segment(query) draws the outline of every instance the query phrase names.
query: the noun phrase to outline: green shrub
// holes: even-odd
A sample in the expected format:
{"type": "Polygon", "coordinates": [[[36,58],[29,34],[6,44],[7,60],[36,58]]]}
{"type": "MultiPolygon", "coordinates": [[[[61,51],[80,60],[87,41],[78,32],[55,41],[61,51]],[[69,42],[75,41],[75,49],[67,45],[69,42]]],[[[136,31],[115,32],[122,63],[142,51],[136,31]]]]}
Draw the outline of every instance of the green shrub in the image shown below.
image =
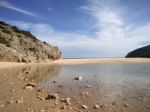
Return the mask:
{"type": "Polygon", "coordinates": [[[12,34],[10,33],[12,32],[7,29],[3,29],[3,32],[8,34],[12,34]]]}
{"type": "Polygon", "coordinates": [[[0,43],[2,44],[9,45],[9,43],[4,37],[0,36],[0,43]]]}
{"type": "Polygon", "coordinates": [[[0,25],[0,29],[4,29],[4,26],[0,25]]]}
{"type": "Polygon", "coordinates": [[[35,36],[30,33],[29,31],[19,30],[16,26],[12,26],[12,28],[16,33],[20,33],[25,35],[26,36],[31,38],[35,40],[37,40],[35,36]]]}
{"type": "Polygon", "coordinates": [[[15,26],[12,26],[12,28],[16,33],[18,30],[19,29],[15,26]]]}
{"type": "Polygon", "coordinates": [[[8,26],[8,24],[4,23],[6,22],[0,21],[0,24],[3,25],[8,26]]]}

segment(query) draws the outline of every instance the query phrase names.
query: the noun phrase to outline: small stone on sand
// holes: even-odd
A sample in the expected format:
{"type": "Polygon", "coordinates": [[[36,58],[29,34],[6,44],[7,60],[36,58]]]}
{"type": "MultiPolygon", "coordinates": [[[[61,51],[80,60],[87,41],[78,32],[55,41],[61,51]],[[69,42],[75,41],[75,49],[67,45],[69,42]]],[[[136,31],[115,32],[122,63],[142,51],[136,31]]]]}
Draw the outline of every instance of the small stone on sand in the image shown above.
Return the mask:
{"type": "Polygon", "coordinates": [[[115,106],[118,104],[116,102],[112,102],[112,105],[115,106]]]}
{"type": "Polygon", "coordinates": [[[66,98],[66,101],[67,105],[71,105],[71,101],[70,103],[71,98],[66,98]]]}
{"type": "Polygon", "coordinates": [[[66,106],[64,105],[59,108],[61,109],[66,109],[66,106]]]}
{"type": "Polygon", "coordinates": [[[45,110],[44,109],[40,109],[39,112],[45,112],[45,110]]]}
{"type": "Polygon", "coordinates": [[[85,105],[80,106],[84,109],[85,109],[89,108],[85,105]]]}
{"type": "Polygon", "coordinates": [[[22,97],[17,101],[15,102],[17,103],[20,104],[18,103],[23,103],[23,97],[22,97]]]}
{"type": "Polygon", "coordinates": [[[6,102],[9,104],[13,104],[15,102],[12,100],[6,102]]]}
{"type": "Polygon", "coordinates": [[[31,86],[25,86],[24,88],[26,89],[33,90],[33,87],[31,86]]]}
{"type": "Polygon", "coordinates": [[[17,103],[20,104],[18,103],[23,103],[23,100],[21,99],[15,102],[17,103]]]}
{"type": "Polygon", "coordinates": [[[54,100],[58,100],[59,99],[59,95],[57,94],[49,94],[46,99],[49,100],[50,99],[54,100]]]}
{"type": "Polygon", "coordinates": [[[28,86],[36,87],[38,85],[35,83],[31,82],[25,85],[28,86]]]}
{"type": "Polygon", "coordinates": [[[6,105],[3,104],[1,106],[0,104],[0,108],[2,108],[6,105]]]}
{"type": "Polygon", "coordinates": [[[122,105],[125,107],[129,107],[129,105],[127,104],[122,105]]]}
{"type": "Polygon", "coordinates": [[[97,104],[92,108],[96,109],[100,109],[100,106],[97,104]]]}

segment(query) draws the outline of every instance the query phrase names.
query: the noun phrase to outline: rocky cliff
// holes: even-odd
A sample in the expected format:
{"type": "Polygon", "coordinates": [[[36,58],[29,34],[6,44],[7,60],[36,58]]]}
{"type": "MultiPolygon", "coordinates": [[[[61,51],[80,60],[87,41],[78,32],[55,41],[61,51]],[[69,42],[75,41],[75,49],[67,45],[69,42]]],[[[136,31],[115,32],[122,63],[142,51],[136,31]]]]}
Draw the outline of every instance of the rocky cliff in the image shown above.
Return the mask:
{"type": "Polygon", "coordinates": [[[18,29],[16,26],[12,26],[4,22],[0,21],[0,61],[17,62],[45,62],[53,60],[57,60],[58,59],[61,57],[61,52],[59,48],[54,46],[52,46],[45,42],[43,42],[39,40],[33,35],[30,32],[18,29]]]}
{"type": "Polygon", "coordinates": [[[133,51],[128,53],[126,57],[129,58],[137,57],[150,58],[150,45],[140,48],[137,49],[133,51]]]}

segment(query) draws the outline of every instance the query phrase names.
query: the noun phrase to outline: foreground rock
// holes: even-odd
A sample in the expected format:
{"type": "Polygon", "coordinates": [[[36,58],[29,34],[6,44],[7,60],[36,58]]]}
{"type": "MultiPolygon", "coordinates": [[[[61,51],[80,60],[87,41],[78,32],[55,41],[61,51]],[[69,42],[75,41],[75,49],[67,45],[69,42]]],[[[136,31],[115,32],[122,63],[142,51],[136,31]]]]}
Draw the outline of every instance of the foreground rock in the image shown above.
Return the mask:
{"type": "Polygon", "coordinates": [[[27,84],[26,85],[24,88],[25,89],[33,90],[33,88],[37,86],[37,84],[32,82],[31,82],[27,84]]]}
{"type": "MultiPolygon", "coordinates": [[[[60,58],[61,56],[61,52],[59,48],[52,46],[45,42],[43,42],[39,40],[33,35],[30,32],[18,29],[17,27],[9,25],[5,23],[0,21],[0,61],[15,62],[46,62],[52,60],[56,60],[60,58]]],[[[43,29],[38,29],[41,30],[43,29]]]]}
{"type": "Polygon", "coordinates": [[[84,109],[85,109],[89,108],[85,105],[80,106],[84,109]]]}
{"type": "Polygon", "coordinates": [[[126,57],[127,58],[140,57],[146,58],[150,58],[150,45],[140,48],[137,49],[128,53],[126,57]]]}
{"type": "Polygon", "coordinates": [[[47,95],[46,100],[58,100],[59,99],[59,95],[55,93],[56,94],[48,94],[48,97],[47,95]]]}
{"type": "Polygon", "coordinates": [[[71,105],[71,98],[67,97],[69,98],[63,99],[64,98],[60,99],[61,102],[65,102],[67,105],[71,105]]]}
{"type": "Polygon", "coordinates": [[[92,108],[96,109],[100,109],[100,106],[97,104],[92,108]]]}

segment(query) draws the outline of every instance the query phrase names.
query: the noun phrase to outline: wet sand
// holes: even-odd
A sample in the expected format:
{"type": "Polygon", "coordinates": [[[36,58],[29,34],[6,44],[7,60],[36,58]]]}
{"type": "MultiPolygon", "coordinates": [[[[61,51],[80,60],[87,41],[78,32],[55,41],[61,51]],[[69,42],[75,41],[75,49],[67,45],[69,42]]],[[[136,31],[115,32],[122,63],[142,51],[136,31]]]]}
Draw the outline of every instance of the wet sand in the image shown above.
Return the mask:
{"type": "MultiPolygon", "coordinates": [[[[68,84],[67,86],[68,81],[64,81],[63,79],[59,80],[55,80],[55,78],[59,73],[61,68],[61,64],[67,65],[95,63],[116,63],[133,62],[137,63],[144,62],[150,62],[150,59],[126,59],[122,58],[110,59],[68,59],[60,60],[49,63],[43,63],[39,64],[31,63],[33,64],[15,63],[1,62],[0,65],[0,112],[13,112],[11,111],[18,112],[137,112],[136,106],[140,104],[139,110],[143,112],[148,112],[150,109],[150,104],[149,87],[146,93],[144,93],[144,90],[139,93],[145,94],[141,96],[136,93],[125,91],[124,94],[129,97],[125,98],[118,93],[117,99],[113,100],[113,94],[108,93],[111,91],[117,92],[118,88],[100,89],[98,90],[99,94],[97,98],[95,91],[96,89],[93,84],[89,82],[89,80],[85,77],[80,81],[73,81],[77,74],[75,74],[69,78],[72,83],[69,88],[68,84]],[[42,86],[37,86],[49,79],[52,79],[48,86],[50,88],[49,92],[48,90],[42,86]],[[51,98],[47,100],[48,92],[52,95],[55,94],[59,96],[59,98],[51,98]],[[26,87],[26,85],[32,83],[37,85],[33,87],[26,87]],[[127,104],[130,99],[134,99],[131,104],[127,104]],[[68,101],[66,101],[66,98],[71,99],[68,101]],[[145,102],[143,98],[147,98],[145,102]],[[143,100],[140,103],[139,100],[143,100]],[[100,101],[97,100],[99,97],[100,101]]],[[[129,89],[130,90],[133,88],[129,89]]]]}
{"type": "Polygon", "coordinates": [[[31,66],[30,65],[26,66],[18,66],[18,63],[16,67],[16,65],[12,67],[0,69],[0,112],[47,112],[46,110],[50,111],[52,110],[57,112],[60,109],[58,108],[53,108],[56,106],[56,102],[52,100],[53,101],[45,100],[46,96],[47,98],[48,92],[43,89],[41,89],[37,86],[34,87],[28,86],[28,88],[25,87],[27,87],[26,85],[31,83],[35,84],[39,84],[39,83],[44,81],[52,77],[56,74],[58,70],[54,69],[53,68],[53,67],[37,65],[31,66]],[[52,71],[51,74],[48,72],[52,71]],[[44,77],[41,76],[44,75],[44,77]]]}

